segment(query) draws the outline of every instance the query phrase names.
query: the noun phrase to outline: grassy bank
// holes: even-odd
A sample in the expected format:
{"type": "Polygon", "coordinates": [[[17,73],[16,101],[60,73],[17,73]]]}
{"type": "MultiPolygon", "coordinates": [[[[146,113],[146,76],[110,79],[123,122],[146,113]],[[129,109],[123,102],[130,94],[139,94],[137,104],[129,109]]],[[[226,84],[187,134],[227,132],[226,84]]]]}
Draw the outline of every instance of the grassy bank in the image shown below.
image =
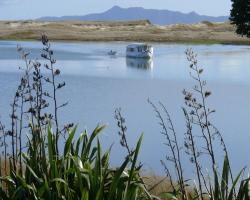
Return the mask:
{"type": "Polygon", "coordinates": [[[249,39],[237,36],[235,33],[235,29],[229,22],[223,23],[218,23],[204,22],[196,24],[179,24],[164,26],[160,26],[151,24],[146,20],[139,21],[117,22],[98,22],[76,21],[47,22],[37,21],[0,21],[0,40],[38,40],[42,34],[46,34],[54,41],[133,41],[156,42],[190,43],[209,44],[221,43],[224,44],[248,44],[250,43],[249,39]]]}

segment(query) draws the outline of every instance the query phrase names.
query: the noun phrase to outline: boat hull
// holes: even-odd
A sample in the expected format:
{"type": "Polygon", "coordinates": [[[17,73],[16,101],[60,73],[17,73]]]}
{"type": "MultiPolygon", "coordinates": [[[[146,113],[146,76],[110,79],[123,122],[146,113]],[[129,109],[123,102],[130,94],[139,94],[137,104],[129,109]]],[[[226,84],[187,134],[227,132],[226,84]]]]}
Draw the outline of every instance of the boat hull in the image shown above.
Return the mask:
{"type": "Polygon", "coordinates": [[[132,58],[152,58],[153,54],[151,53],[127,53],[126,56],[132,58]]]}

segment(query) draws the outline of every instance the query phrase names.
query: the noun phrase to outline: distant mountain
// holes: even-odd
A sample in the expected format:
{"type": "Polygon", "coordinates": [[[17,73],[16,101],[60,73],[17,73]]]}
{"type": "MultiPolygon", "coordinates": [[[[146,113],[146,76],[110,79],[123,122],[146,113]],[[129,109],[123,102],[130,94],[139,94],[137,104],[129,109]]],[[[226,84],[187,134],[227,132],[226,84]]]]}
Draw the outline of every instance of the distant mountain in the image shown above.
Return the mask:
{"type": "Polygon", "coordinates": [[[145,9],[140,7],[122,8],[118,6],[115,6],[105,12],[101,13],[84,15],[85,16],[73,16],[51,17],[44,17],[37,19],[43,21],[59,21],[68,20],[101,21],[126,21],[146,19],[150,20],[151,23],[155,24],[164,25],[180,23],[186,24],[197,23],[202,21],[219,22],[224,22],[228,20],[228,16],[223,16],[215,17],[203,15],[200,15],[194,12],[187,13],[187,14],[179,12],[167,10],[145,9]]]}

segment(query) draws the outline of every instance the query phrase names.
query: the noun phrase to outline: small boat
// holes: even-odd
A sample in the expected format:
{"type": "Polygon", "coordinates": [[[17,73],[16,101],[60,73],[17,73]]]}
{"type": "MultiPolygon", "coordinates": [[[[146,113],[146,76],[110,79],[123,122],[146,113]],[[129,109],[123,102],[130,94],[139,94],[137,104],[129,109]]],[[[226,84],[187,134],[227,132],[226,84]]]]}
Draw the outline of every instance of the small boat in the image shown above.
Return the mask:
{"type": "Polygon", "coordinates": [[[108,55],[109,55],[113,56],[117,54],[117,52],[112,50],[111,49],[108,53],[108,55]]]}
{"type": "Polygon", "coordinates": [[[127,46],[126,51],[126,55],[127,57],[140,58],[152,58],[153,54],[153,47],[150,45],[142,43],[133,43],[135,44],[131,44],[127,46]]]}

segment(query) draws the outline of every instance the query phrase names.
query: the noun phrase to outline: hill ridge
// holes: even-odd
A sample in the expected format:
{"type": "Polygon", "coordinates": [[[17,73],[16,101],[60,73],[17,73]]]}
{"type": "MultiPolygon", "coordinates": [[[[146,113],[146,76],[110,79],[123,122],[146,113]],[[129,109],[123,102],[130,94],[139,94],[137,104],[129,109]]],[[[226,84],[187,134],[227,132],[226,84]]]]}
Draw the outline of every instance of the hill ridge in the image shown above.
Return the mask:
{"type": "Polygon", "coordinates": [[[149,20],[151,23],[160,25],[179,24],[177,23],[187,24],[198,23],[202,21],[219,22],[223,22],[228,21],[228,16],[219,16],[215,17],[211,16],[197,14],[197,13],[193,11],[188,13],[183,13],[179,11],[173,11],[165,9],[147,9],[140,7],[135,7],[123,8],[119,6],[113,6],[113,7],[104,12],[100,13],[96,13],[84,15],[71,16],[53,17],[48,16],[37,19],[37,20],[42,21],[72,21],[76,20],[81,21],[120,21],[143,20],[149,20]]]}

